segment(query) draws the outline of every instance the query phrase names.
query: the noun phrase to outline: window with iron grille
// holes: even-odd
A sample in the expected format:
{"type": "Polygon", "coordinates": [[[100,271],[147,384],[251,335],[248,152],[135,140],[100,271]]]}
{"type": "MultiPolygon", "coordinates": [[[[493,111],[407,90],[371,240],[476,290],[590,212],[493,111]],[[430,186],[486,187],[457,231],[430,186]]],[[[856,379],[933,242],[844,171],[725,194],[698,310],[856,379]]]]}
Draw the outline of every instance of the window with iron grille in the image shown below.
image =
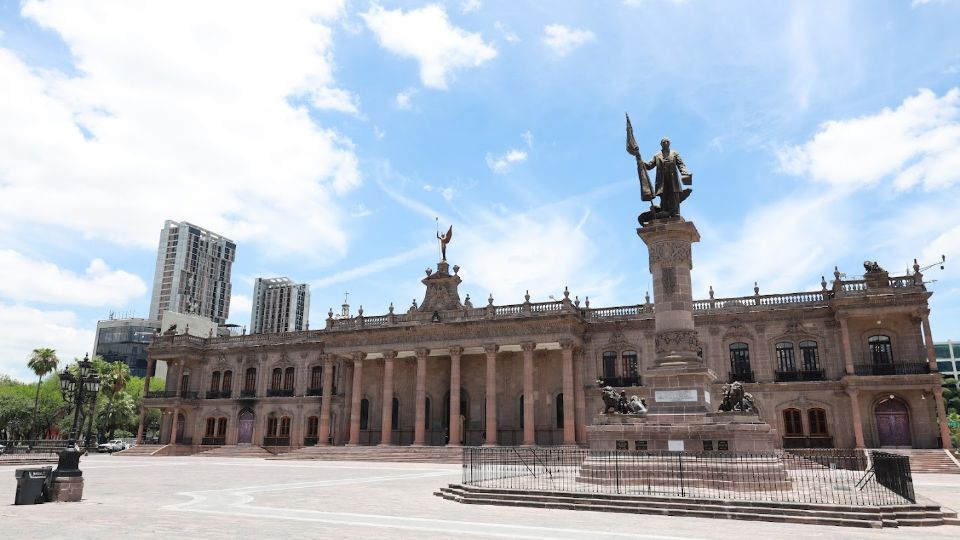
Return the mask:
{"type": "Polygon", "coordinates": [[[284,380],[284,390],[292,391],[294,389],[295,375],[295,367],[289,367],[285,369],[284,380]]]}
{"type": "Polygon", "coordinates": [[[217,430],[217,437],[222,438],[226,436],[227,425],[228,419],[225,417],[221,417],[218,419],[217,430]]]}
{"type": "Polygon", "coordinates": [[[307,437],[318,437],[318,432],[319,418],[316,416],[309,416],[307,423],[307,437]]]}
{"type": "Polygon", "coordinates": [[[603,366],[603,378],[612,378],[617,376],[616,371],[616,367],[617,353],[614,351],[607,351],[602,354],[603,366]]]}
{"type": "Polygon", "coordinates": [[[314,366],[311,370],[311,377],[310,388],[322,388],[322,374],[323,366],[314,366]]]}
{"type": "Polygon", "coordinates": [[[888,364],[892,363],[892,346],[889,336],[883,335],[876,335],[868,338],[868,343],[873,364],[888,364]]]}
{"type": "Polygon", "coordinates": [[[223,373],[222,380],[222,392],[230,392],[232,388],[232,371],[228,370],[223,373]]]}
{"type": "Polygon", "coordinates": [[[266,437],[277,437],[278,420],[276,417],[272,416],[267,418],[267,424],[266,437]]]}
{"type": "Polygon", "coordinates": [[[780,342],[775,345],[779,371],[786,372],[791,372],[796,371],[795,355],[794,350],[794,346],[792,342],[780,342]]]}
{"type": "Polygon", "coordinates": [[[817,371],[820,369],[819,365],[818,346],[816,341],[807,340],[799,342],[799,346],[801,354],[802,369],[806,371],[817,371]]]}
{"type": "Polygon", "coordinates": [[[245,373],[244,388],[245,391],[255,391],[256,387],[256,368],[248,368],[245,373]]]}
{"type": "Polygon", "coordinates": [[[623,377],[635,377],[639,374],[638,365],[638,356],[636,351],[625,351],[622,353],[623,371],[623,377]]]}
{"type": "Polygon", "coordinates": [[[749,348],[746,343],[738,342],[739,343],[734,343],[729,346],[731,367],[731,373],[747,373],[751,372],[749,354],[749,348]]]}
{"type": "Polygon", "coordinates": [[[784,434],[787,436],[803,436],[802,418],[800,409],[790,408],[783,411],[784,429],[784,434]]]}
{"type": "Polygon", "coordinates": [[[282,383],[282,372],[281,368],[274,368],[272,372],[271,383],[271,390],[280,390],[282,383]]]}
{"type": "Polygon", "coordinates": [[[828,431],[826,419],[826,413],[824,409],[820,408],[813,408],[808,410],[808,424],[811,436],[824,436],[828,435],[828,431]]]}
{"type": "Polygon", "coordinates": [[[279,425],[279,437],[289,437],[290,433],[290,417],[285,416],[281,417],[279,425]]]}
{"type": "Polygon", "coordinates": [[[213,437],[215,432],[216,426],[216,419],[211,417],[206,419],[205,436],[208,437],[213,437]]]}
{"type": "Polygon", "coordinates": [[[215,392],[219,391],[220,387],[220,371],[214,371],[211,376],[210,391],[215,392]]]}

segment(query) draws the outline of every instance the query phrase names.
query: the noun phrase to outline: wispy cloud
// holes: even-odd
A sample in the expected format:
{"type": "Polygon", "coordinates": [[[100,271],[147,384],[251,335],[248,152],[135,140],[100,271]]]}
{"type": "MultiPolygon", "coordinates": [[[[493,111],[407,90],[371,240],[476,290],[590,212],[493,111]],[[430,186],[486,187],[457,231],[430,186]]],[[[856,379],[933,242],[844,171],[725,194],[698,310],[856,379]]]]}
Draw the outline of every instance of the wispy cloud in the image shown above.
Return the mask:
{"type": "Polygon", "coordinates": [[[567,55],[575,49],[585,44],[595,41],[596,37],[592,31],[583,29],[571,28],[558,24],[552,24],[544,27],[544,36],[542,39],[543,43],[559,57],[563,57],[567,55]]]}
{"type": "Polygon", "coordinates": [[[403,110],[408,110],[412,108],[412,99],[418,92],[418,88],[410,87],[398,93],[395,98],[395,104],[398,109],[403,110]]]}
{"type": "Polygon", "coordinates": [[[124,271],[111,269],[103,260],[98,258],[91,261],[82,276],[61,268],[50,262],[35,260],[13,250],[0,250],[0,266],[3,270],[3,277],[0,281],[0,296],[17,301],[30,301],[70,305],[99,306],[122,306],[132,299],[142,295],[146,292],[146,285],[139,277],[124,271]]]}
{"type": "Polygon", "coordinates": [[[527,152],[516,149],[511,149],[504,154],[499,156],[494,156],[488,153],[485,159],[487,166],[494,172],[500,174],[505,174],[513,164],[525,161],[527,158],[527,152]]]}

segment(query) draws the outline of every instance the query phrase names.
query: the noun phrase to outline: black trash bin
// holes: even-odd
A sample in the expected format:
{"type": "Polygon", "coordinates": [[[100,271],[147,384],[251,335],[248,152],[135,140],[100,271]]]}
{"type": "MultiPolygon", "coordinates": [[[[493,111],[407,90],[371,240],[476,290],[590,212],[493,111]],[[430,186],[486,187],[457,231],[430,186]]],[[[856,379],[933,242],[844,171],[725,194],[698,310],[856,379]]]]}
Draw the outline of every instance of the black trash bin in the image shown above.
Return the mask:
{"type": "Polygon", "coordinates": [[[17,482],[17,486],[14,505],[19,505],[38,504],[46,501],[48,489],[52,478],[52,466],[28,469],[15,469],[15,475],[17,482]]]}

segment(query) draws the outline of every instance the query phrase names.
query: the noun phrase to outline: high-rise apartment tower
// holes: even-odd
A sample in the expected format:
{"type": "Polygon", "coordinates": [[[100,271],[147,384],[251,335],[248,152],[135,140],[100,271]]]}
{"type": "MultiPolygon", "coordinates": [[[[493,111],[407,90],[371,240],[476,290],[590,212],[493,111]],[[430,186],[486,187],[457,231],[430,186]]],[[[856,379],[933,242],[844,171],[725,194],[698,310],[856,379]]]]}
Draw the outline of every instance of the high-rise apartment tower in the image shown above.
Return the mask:
{"type": "Polygon", "coordinates": [[[285,277],[278,278],[256,278],[251,316],[250,333],[268,333],[298,331],[307,329],[308,325],[309,301],[309,284],[297,284],[285,277]]]}
{"type": "Polygon", "coordinates": [[[150,318],[160,321],[164,311],[198,315],[208,318],[219,324],[225,323],[228,317],[231,292],[231,273],[236,247],[234,242],[224,237],[186,222],[167,220],[161,232],[150,309],[150,318]]]}

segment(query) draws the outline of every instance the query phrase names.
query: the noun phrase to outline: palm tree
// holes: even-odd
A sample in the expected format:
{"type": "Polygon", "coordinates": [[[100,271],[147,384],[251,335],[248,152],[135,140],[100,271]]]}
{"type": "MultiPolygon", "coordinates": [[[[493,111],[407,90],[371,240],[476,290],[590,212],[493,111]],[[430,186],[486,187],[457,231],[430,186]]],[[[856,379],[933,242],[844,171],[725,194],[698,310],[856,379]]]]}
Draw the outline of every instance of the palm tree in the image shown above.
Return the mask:
{"type": "MultiPolygon", "coordinates": [[[[113,410],[114,400],[116,396],[126,385],[130,378],[130,373],[129,366],[123,362],[113,362],[107,370],[105,383],[110,387],[111,391],[108,407],[112,416],[113,410]]],[[[108,438],[112,440],[114,433],[115,427],[112,417],[109,424],[109,433],[108,438]]]]}
{"type": "Polygon", "coordinates": [[[54,349],[50,348],[38,348],[33,350],[27,364],[39,378],[35,400],[35,405],[31,424],[30,437],[33,438],[33,431],[35,428],[36,418],[38,411],[40,389],[43,377],[49,373],[56,370],[59,362],[54,349]]]}

